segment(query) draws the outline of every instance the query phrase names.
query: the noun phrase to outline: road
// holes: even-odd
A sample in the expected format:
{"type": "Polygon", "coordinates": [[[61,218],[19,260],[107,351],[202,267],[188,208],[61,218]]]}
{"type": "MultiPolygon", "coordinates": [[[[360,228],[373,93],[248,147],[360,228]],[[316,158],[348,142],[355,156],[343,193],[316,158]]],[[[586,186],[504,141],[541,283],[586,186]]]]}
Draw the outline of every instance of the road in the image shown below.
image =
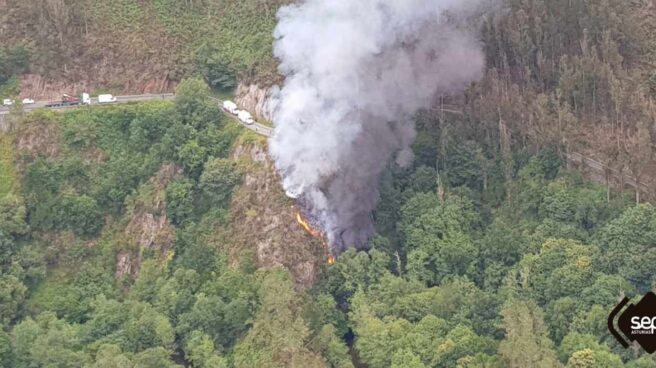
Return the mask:
{"type": "Polygon", "coordinates": [[[272,136],[274,130],[270,127],[256,122],[253,124],[245,124],[234,115],[229,112],[225,111],[222,107],[224,101],[214,98],[213,98],[217,103],[220,109],[229,117],[233,119],[248,129],[260,135],[268,137],[272,136]]]}
{"type": "Polygon", "coordinates": [[[273,128],[263,125],[259,123],[256,123],[249,125],[244,124],[235,117],[228,114],[230,116],[237,120],[241,124],[248,129],[252,130],[256,133],[267,137],[271,137],[273,134],[273,128]]]}
{"type": "MultiPolygon", "coordinates": [[[[168,93],[164,94],[148,94],[138,95],[116,96],[117,101],[114,103],[123,103],[145,101],[151,100],[172,99],[175,97],[173,93],[168,93]]],[[[35,109],[42,108],[51,101],[37,101],[33,104],[23,105],[23,109],[25,112],[29,112],[35,109]]],[[[0,115],[5,115],[10,113],[10,107],[2,106],[0,108],[0,115]]],[[[79,105],[77,106],[70,106],[54,108],[51,109],[58,110],[63,110],[72,108],[76,108],[80,107],[79,105]]],[[[91,97],[91,105],[96,105],[98,103],[97,97],[91,97]]]]}
{"type": "MultiPolygon", "coordinates": [[[[117,101],[114,103],[124,103],[157,100],[163,100],[174,99],[175,95],[171,93],[167,93],[163,94],[152,94],[134,95],[116,96],[117,101]]],[[[273,134],[273,129],[265,125],[256,122],[256,123],[248,125],[243,123],[235,116],[226,112],[226,115],[238,122],[246,128],[258,134],[269,137],[273,134]]],[[[23,109],[25,112],[29,112],[35,109],[42,108],[51,101],[37,101],[33,104],[23,105],[23,109]]],[[[11,107],[0,106],[0,122],[4,121],[4,117],[10,113],[11,107]]],[[[82,107],[79,105],[74,106],[70,106],[51,108],[53,110],[61,110],[72,109],[82,107]]],[[[91,106],[98,105],[97,97],[91,97],[91,106]]],[[[214,98],[220,109],[224,101],[214,98]]]]}

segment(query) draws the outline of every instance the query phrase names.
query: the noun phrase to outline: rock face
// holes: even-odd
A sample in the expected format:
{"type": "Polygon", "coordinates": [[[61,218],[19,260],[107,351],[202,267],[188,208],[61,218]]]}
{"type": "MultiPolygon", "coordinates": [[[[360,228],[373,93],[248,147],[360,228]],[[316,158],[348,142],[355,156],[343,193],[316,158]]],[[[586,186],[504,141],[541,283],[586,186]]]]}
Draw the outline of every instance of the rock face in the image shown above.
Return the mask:
{"type": "Polygon", "coordinates": [[[266,154],[265,149],[256,145],[238,146],[233,153],[233,159],[251,162],[257,167],[247,172],[241,187],[233,196],[232,213],[233,233],[232,240],[239,243],[231,245],[233,249],[248,249],[254,253],[258,267],[267,268],[282,266],[290,270],[298,289],[309,289],[316,281],[326,259],[320,240],[312,237],[306,233],[296,221],[296,209],[293,202],[285,196],[280,184],[280,179],[273,168],[273,164],[266,154]]]}
{"type": "Polygon", "coordinates": [[[265,89],[253,84],[247,85],[243,84],[239,84],[236,91],[236,103],[242,108],[254,114],[258,118],[272,121],[272,115],[268,103],[271,92],[271,88],[265,89]]]}
{"type": "Polygon", "coordinates": [[[162,166],[158,172],[148,183],[148,195],[140,196],[132,205],[131,216],[124,233],[131,249],[137,248],[136,252],[128,250],[119,251],[116,257],[115,277],[119,279],[127,275],[137,277],[140,268],[142,255],[144,250],[152,251],[162,261],[166,260],[175,240],[175,229],[169,221],[166,210],[165,193],[166,186],[178,175],[182,172],[181,168],[171,162],[162,166]]]}

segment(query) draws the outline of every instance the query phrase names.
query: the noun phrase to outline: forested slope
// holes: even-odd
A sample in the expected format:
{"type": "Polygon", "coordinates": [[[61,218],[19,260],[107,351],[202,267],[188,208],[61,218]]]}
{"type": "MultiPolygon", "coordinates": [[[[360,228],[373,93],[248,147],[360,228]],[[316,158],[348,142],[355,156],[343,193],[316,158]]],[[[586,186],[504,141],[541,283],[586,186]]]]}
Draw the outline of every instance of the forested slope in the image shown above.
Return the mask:
{"type": "MultiPolygon", "coordinates": [[[[655,367],[656,361],[636,349],[623,349],[606,331],[606,317],[620,296],[638,297],[653,287],[656,232],[656,208],[649,204],[635,205],[631,195],[607,197],[605,187],[586,182],[578,173],[567,171],[555,150],[515,151],[506,159],[489,157],[477,141],[455,136],[449,145],[423,138],[413,147],[418,159],[408,168],[391,167],[382,180],[381,201],[375,215],[378,232],[367,251],[347,250],[334,265],[326,265],[318,240],[306,235],[294,220],[294,209],[270,175],[260,148],[263,142],[222,117],[201,80],[181,83],[175,101],[79,110],[62,114],[43,111],[15,118],[15,129],[2,140],[16,153],[6,158],[5,175],[11,179],[2,198],[0,302],[3,330],[0,340],[0,360],[5,367],[171,367],[184,364],[195,367],[353,367],[655,367]],[[506,167],[509,159],[513,165],[509,176],[506,167]]],[[[418,119],[421,138],[440,132],[440,121],[423,114],[418,119]]]]}
{"type": "Polygon", "coordinates": [[[270,83],[277,79],[271,50],[275,13],[283,0],[177,1],[164,0],[150,1],[125,0],[113,1],[63,0],[22,1],[7,0],[0,2],[0,37],[3,41],[0,50],[0,85],[14,73],[19,80],[13,84],[21,84],[24,94],[34,97],[57,97],[63,91],[70,93],[104,91],[131,93],[169,91],[184,77],[199,74],[203,75],[214,88],[230,88],[235,86],[236,80],[270,83]]]}
{"type": "Polygon", "coordinates": [[[581,152],[602,162],[618,172],[632,176],[652,187],[656,176],[656,166],[653,162],[656,139],[656,110],[652,101],[656,95],[656,32],[654,25],[656,10],[651,1],[512,1],[505,1],[504,11],[485,20],[482,32],[488,67],[486,77],[467,94],[469,130],[489,146],[502,146],[502,151],[529,148],[557,147],[560,153],[581,152]]]}

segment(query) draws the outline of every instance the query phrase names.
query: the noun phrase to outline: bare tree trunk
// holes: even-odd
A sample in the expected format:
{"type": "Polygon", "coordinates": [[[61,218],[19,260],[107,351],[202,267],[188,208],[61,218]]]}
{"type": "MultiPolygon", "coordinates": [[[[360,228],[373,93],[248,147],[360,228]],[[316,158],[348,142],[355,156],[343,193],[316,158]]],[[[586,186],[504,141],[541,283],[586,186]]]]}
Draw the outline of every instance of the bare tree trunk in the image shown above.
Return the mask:
{"type": "MultiPolygon", "coordinates": [[[[512,163],[512,158],[510,148],[510,141],[511,137],[507,127],[501,118],[501,114],[499,110],[499,125],[500,147],[502,157],[504,164],[504,171],[506,184],[507,188],[510,188],[510,184],[512,183],[512,176],[513,172],[512,163]]],[[[512,203],[512,198],[511,191],[509,190],[507,192],[507,199],[509,203],[512,203]]]]}

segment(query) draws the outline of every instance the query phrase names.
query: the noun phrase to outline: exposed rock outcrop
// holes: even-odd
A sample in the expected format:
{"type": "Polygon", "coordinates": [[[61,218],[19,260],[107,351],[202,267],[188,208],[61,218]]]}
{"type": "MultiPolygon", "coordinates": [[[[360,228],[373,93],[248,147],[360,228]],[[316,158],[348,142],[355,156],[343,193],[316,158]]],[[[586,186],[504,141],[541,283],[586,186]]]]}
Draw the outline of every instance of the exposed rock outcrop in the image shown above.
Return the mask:
{"type": "Polygon", "coordinates": [[[280,179],[274,170],[272,161],[267,156],[264,148],[254,145],[236,147],[232,158],[250,163],[255,167],[248,170],[241,187],[233,196],[232,210],[233,236],[231,240],[237,242],[230,247],[234,250],[247,249],[255,253],[258,267],[265,268],[283,266],[290,270],[298,289],[309,289],[316,281],[326,258],[321,246],[320,240],[311,237],[300,227],[295,218],[296,210],[292,201],[285,196],[280,184],[280,179]]]}
{"type": "Polygon", "coordinates": [[[143,253],[146,250],[153,252],[159,260],[164,261],[168,258],[175,239],[175,229],[168,219],[165,200],[165,191],[168,184],[178,175],[182,172],[181,168],[171,162],[162,166],[158,172],[149,182],[146,186],[142,187],[137,198],[131,205],[131,216],[123,234],[130,247],[117,253],[116,260],[115,278],[119,279],[127,275],[135,277],[138,275],[143,253]]]}
{"type": "Polygon", "coordinates": [[[236,91],[236,101],[240,107],[252,113],[254,113],[256,117],[270,121],[272,121],[272,115],[268,103],[269,98],[272,90],[271,88],[265,89],[253,84],[247,85],[243,84],[239,84],[236,91]]]}

